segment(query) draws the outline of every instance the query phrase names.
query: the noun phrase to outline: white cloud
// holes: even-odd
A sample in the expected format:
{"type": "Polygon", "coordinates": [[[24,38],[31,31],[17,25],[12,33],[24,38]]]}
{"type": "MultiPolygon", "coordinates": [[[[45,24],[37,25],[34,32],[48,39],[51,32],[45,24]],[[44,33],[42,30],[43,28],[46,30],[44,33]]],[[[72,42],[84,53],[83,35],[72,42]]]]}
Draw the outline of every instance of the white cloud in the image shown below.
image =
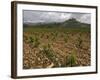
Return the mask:
{"type": "Polygon", "coordinates": [[[87,15],[83,15],[80,19],[81,22],[87,23],[91,23],[91,15],[89,14],[85,14],[87,15]]]}
{"type": "Polygon", "coordinates": [[[60,17],[62,18],[60,19],[69,19],[71,17],[71,13],[65,13],[67,14],[63,13],[62,13],[60,17]]]}
{"type": "Polygon", "coordinates": [[[23,11],[24,15],[23,14],[24,20],[24,22],[34,22],[32,23],[44,22],[48,23],[49,22],[62,22],[71,18],[74,18],[81,22],[86,23],[90,23],[91,19],[91,15],[86,13],[71,13],[67,12],[69,13],[65,12],[67,13],[63,12],[65,13],[61,12],[53,12],[39,11],[25,11],[27,10],[23,11]]]}

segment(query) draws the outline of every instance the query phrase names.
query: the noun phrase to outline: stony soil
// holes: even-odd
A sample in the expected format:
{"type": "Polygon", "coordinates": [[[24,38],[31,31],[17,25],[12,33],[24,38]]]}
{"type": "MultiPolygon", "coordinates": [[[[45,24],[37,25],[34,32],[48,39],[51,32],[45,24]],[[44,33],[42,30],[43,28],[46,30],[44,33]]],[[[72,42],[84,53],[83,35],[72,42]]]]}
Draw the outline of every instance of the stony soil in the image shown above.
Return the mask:
{"type": "Polygon", "coordinates": [[[77,32],[68,32],[70,33],[61,32],[56,34],[56,32],[54,35],[54,32],[32,32],[34,33],[30,32],[24,32],[23,39],[24,39],[23,44],[23,69],[27,69],[40,68],[45,68],[62,67],[70,67],[69,65],[66,64],[68,59],[67,59],[73,52],[76,58],[75,61],[75,65],[71,66],[71,67],[75,66],[90,66],[91,60],[90,62],[91,58],[91,54],[90,50],[91,52],[90,45],[90,36],[89,32],[81,32],[83,33],[77,32]],[[36,36],[38,37],[39,45],[36,47],[33,46],[34,44],[30,42],[29,36],[36,36]],[[43,46],[50,44],[48,45],[50,45],[50,49],[52,53],[49,53],[53,55],[50,55],[43,53],[43,46]]]}

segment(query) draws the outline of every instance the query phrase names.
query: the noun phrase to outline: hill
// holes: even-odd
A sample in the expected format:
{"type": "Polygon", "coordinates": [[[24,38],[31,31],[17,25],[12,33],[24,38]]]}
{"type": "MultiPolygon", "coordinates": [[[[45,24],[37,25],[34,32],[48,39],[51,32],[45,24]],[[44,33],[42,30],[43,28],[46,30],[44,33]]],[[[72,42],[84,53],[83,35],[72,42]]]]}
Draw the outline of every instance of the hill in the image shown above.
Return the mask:
{"type": "Polygon", "coordinates": [[[69,19],[63,22],[59,22],[58,24],[58,22],[48,23],[24,23],[23,26],[26,27],[46,27],[50,28],[55,27],[76,27],[74,28],[79,27],[90,27],[90,24],[84,23],[81,22],[76,20],[75,18],[70,18],[72,19],[69,19]]]}

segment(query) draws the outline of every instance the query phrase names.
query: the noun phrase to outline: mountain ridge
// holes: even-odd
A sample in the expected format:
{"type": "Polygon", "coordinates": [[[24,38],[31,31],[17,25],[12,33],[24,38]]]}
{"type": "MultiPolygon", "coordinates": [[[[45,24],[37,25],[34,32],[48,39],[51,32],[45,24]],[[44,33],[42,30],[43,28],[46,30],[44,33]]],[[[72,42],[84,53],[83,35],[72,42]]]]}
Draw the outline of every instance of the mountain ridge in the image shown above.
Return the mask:
{"type": "Polygon", "coordinates": [[[57,27],[55,26],[60,27],[90,27],[90,24],[84,23],[81,22],[76,20],[75,18],[71,18],[71,19],[66,20],[63,22],[59,22],[45,23],[24,23],[23,26],[26,27],[57,27]]]}

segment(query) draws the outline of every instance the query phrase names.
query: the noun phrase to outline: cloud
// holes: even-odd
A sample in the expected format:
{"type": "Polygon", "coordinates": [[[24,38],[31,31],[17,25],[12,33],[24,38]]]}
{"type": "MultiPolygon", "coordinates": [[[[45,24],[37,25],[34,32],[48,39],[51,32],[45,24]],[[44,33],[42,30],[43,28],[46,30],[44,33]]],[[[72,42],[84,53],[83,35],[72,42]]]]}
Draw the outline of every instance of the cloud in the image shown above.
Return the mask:
{"type": "Polygon", "coordinates": [[[86,14],[82,16],[79,21],[86,23],[91,23],[91,15],[90,14],[86,14]]]}
{"type": "Polygon", "coordinates": [[[38,11],[24,10],[23,13],[23,19],[24,23],[28,22],[35,23],[42,22],[46,23],[55,22],[62,22],[71,18],[74,18],[81,22],[86,23],[90,23],[91,19],[91,15],[88,13],[75,13],[65,12],[67,13],[63,12],[52,12],[42,11],[38,11]]]}

